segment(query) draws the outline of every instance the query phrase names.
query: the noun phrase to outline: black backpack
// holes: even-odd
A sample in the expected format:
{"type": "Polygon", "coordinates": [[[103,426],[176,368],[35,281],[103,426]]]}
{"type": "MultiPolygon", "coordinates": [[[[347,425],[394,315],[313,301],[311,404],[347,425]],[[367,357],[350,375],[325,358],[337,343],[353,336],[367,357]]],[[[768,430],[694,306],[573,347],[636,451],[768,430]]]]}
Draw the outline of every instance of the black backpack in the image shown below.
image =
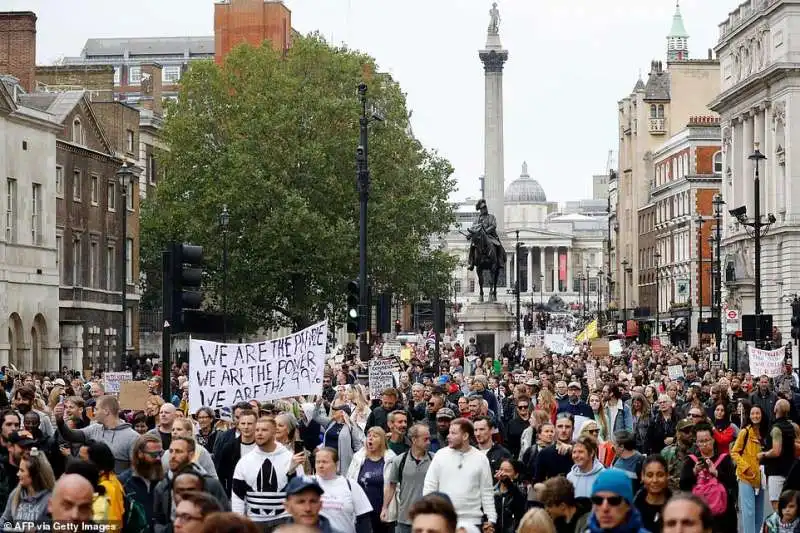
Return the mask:
{"type": "MultiPolygon", "coordinates": [[[[399,465],[398,478],[398,484],[402,483],[403,473],[409,452],[409,451],[402,453],[399,465]]],[[[432,462],[433,459],[433,455],[431,452],[427,452],[427,455],[432,462]]]]}

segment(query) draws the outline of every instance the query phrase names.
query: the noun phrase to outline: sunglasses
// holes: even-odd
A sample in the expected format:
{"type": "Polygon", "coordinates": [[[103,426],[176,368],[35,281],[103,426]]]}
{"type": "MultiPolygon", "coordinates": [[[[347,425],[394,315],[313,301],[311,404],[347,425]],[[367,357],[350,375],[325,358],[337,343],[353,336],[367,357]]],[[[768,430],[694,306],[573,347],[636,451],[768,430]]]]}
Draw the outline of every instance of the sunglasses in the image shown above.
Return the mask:
{"type": "Polygon", "coordinates": [[[529,406],[527,405],[517,405],[517,409],[524,410],[530,409],[529,408],[529,406]]]}
{"type": "Polygon", "coordinates": [[[594,429],[586,431],[591,434],[599,434],[600,432],[600,430],[598,429],[594,429]]]}
{"type": "Polygon", "coordinates": [[[592,496],[590,499],[594,505],[601,506],[604,502],[608,502],[609,505],[613,507],[620,506],[624,499],[620,496],[616,495],[614,496],[606,497],[596,496],[592,496]]]}
{"type": "Polygon", "coordinates": [[[153,452],[144,452],[144,453],[152,458],[157,458],[162,457],[164,452],[162,451],[157,451],[153,452]]]}
{"type": "Polygon", "coordinates": [[[705,416],[701,414],[690,414],[689,416],[692,418],[702,418],[705,416]]]}

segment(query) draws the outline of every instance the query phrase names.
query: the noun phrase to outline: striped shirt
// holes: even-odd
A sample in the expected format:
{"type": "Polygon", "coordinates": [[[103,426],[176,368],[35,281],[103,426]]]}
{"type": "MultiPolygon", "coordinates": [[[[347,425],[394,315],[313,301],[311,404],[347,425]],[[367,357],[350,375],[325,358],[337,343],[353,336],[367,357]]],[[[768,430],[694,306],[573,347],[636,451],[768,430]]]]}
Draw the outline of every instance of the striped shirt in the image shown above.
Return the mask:
{"type": "MultiPolygon", "coordinates": [[[[276,443],[276,449],[268,453],[258,447],[240,459],[235,467],[232,485],[232,494],[231,503],[232,511],[247,517],[256,522],[270,522],[285,518],[287,514],[283,505],[286,497],[284,489],[288,481],[288,471],[292,458],[292,452],[282,445],[276,443]]],[[[302,467],[297,467],[296,473],[302,476],[302,467]]]]}

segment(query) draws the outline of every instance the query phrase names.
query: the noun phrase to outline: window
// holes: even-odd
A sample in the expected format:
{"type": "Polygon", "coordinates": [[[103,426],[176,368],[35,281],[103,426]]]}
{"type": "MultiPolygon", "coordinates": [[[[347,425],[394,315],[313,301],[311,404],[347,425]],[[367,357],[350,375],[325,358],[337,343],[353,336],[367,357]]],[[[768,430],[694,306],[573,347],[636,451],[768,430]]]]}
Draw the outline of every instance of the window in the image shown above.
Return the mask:
{"type": "Polygon", "coordinates": [[[133,280],[133,239],[128,238],[126,241],[126,262],[125,266],[126,272],[126,284],[132,284],[133,280]]]}
{"type": "Polygon", "coordinates": [[[17,180],[8,177],[6,187],[6,240],[8,243],[12,243],[16,242],[17,238],[16,228],[17,224],[17,180]]]}
{"type": "Polygon", "coordinates": [[[115,267],[115,248],[112,246],[108,246],[106,252],[106,275],[105,284],[106,290],[110,291],[114,290],[115,284],[114,275],[115,267]]]}
{"type": "Polygon", "coordinates": [[[134,144],[135,136],[133,130],[126,130],[126,142],[127,152],[133,154],[135,148],[134,144]]]}
{"type": "Polygon", "coordinates": [[[130,66],[128,74],[128,84],[137,84],[141,83],[142,76],[141,67],[137,66],[130,66]]]}
{"type": "Polygon", "coordinates": [[[722,152],[717,152],[713,158],[713,172],[716,174],[721,174],[723,167],[722,156],[722,152]]]}
{"type": "Polygon", "coordinates": [[[166,66],[163,70],[162,75],[162,79],[164,84],[171,84],[176,83],[180,80],[181,74],[181,66],[166,66]]]}
{"type": "Polygon", "coordinates": [[[659,103],[657,111],[658,118],[664,118],[665,114],[664,113],[664,105],[659,103]]]}
{"type": "Polygon", "coordinates": [[[127,349],[132,347],[132,328],[133,314],[131,308],[127,308],[125,311],[126,317],[126,323],[125,340],[127,349]]]}
{"type": "Polygon", "coordinates": [[[77,169],[73,171],[73,181],[72,185],[73,193],[73,201],[81,201],[81,192],[82,188],[81,177],[82,179],[81,171],[77,169]]]}
{"type": "Polygon", "coordinates": [[[41,184],[33,183],[32,188],[31,222],[31,230],[32,244],[37,245],[41,244],[42,238],[42,191],[41,184]]]}
{"type": "Polygon", "coordinates": [[[99,197],[99,181],[98,177],[93,175],[91,178],[91,201],[92,205],[98,205],[99,197]]]}
{"type": "Polygon", "coordinates": [[[80,144],[84,144],[83,130],[80,118],[76,117],[73,121],[72,135],[72,139],[73,143],[80,144]]]}
{"type": "Polygon", "coordinates": [[[657,113],[657,107],[655,104],[651,104],[650,107],[650,118],[654,118],[652,119],[658,118],[657,113]]]}
{"type": "Polygon", "coordinates": [[[114,85],[120,85],[121,77],[121,67],[118,66],[114,67],[113,81],[114,85]]]}
{"type": "Polygon", "coordinates": [[[56,195],[59,197],[63,197],[63,188],[64,174],[64,170],[62,166],[56,166],[56,195]]]}
{"type": "Polygon", "coordinates": [[[150,184],[155,184],[157,176],[156,175],[156,163],[155,158],[151,153],[147,157],[147,167],[148,179],[150,184]]]}
{"type": "Polygon", "coordinates": [[[129,181],[126,185],[126,207],[128,211],[133,211],[134,201],[133,181],[129,181]]]}
{"type": "Polygon", "coordinates": [[[56,244],[57,252],[56,261],[56,265],[59,276],[59,283],[63,283],[63,258],[64,254],[63,243],[63,236],[57,234],[56,239],[56,244]]]}
{"type": "Polygon", "coordinates": [[[73,241],[72,260],[73,258],[73,286],[79,287],[82,286],[81,277],[81,242],[80,237],[75,237],[73,241]]]}
{"type": "Polygon", "coordinates": [[[116,185],[114,181],[110,180],[107,185],[107,201],[108,211],[115,211],[116,207],[116,185]]]}
{"type": "Polygon", "coordinates": [[[89,285],[92,288],[97,287],[99,279],[99,248],[98,243],[93,241],[90,246],[89,285]]]}
{"type": "Polygon", "coordinates": [[[457,279],[453,282],[454,289],[454,293],[459,295],[462,291],[462,281],[457,279]]]}

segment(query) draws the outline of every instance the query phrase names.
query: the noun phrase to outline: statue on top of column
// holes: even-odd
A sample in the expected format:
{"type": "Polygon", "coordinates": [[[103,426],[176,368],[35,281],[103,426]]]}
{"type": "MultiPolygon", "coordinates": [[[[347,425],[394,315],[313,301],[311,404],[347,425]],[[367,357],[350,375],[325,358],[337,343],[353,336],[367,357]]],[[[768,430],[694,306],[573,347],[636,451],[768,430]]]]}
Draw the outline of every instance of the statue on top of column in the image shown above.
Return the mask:
{"type": "Polygon", "coordinates": [[[488,28],[488,33],[491,35],[499,35],[499,25],[501,21],[500,15],[499,11],[497,7],[498,4],[496,2],[492,4],[492,8],[489,13],[490,13],[490,22],[488,28]]]}

